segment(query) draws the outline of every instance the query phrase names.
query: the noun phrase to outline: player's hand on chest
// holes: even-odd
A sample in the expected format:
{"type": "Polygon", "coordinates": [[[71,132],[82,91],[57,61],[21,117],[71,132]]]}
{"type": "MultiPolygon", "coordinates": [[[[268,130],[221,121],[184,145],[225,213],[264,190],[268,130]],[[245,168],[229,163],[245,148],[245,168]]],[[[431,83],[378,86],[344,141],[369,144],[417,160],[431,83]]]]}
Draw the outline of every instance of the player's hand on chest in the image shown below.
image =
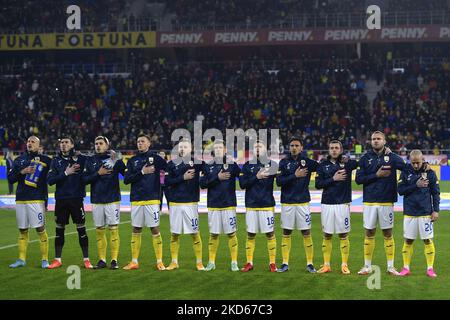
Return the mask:
{"type": "Polygon", "coordinates": [[[194,164],[192,161],[188,163],[183,163],[176,165],[175,166],[173,171],[175,176],[178,176],[183,175],[188,172],[192,172],[194,175],[194,177],[197,177],[199,174],[201,170],[201,165],[194,164]]]}
{"type": "Polygon", "coordinates": [[[229,177],[233,176],[233,166],[230,164],[224,163],[226,164],[214,164],[209,166],[208,171],[209,171],[208,174],[211,175],[219,175],[219,173],[227,173],[231,176],[229,177]]]}
{"type": "Polygon", "coordinates": [[[66,169],[70,168],[74,169],[72,174],[76,175],[81,173],[84,171],[85,163],[85,159],[77,156],[74,156],[74,157],[60,161],[58,164],[62,170],[68,170],[66,169]]]}
{"type": "Polygon", "coordinates": [[[384,155],[376,157],[372,157],[367,160],[367,167],[369,172],[375,172],[380,168],[384,166],[393,168],[394,163],[390,156],[388,155],[384,155]]]}
{"type": "Polygon", "coordinates": [[[308,165],[308,163],[305,159],[301,159],[297,161],[296,160],[290,161],[286,164],[285,169],[286,174],[289,175],[294,174],[298,179],[302,179],[308,177],[310,174],[310,169],[308,165]]]}
{"type": "Polygon", "coordinates": [[[334,164],[330,162],[329,162],[323,165],[324,178],[330,178],[334,176],[336,172],[340,170],[345,169],[345,165],[344,167],[342,167],[338,164],[334,164]]]}

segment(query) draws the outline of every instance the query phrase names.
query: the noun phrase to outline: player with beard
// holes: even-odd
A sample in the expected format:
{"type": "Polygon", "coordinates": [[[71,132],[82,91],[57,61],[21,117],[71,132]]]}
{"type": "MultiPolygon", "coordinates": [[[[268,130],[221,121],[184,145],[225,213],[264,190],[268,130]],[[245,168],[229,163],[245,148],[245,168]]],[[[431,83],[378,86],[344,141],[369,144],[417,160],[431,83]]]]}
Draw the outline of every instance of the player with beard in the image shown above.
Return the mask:
{"type": "Polygon", "coordinates": [[[201,163],[194,163],[194,159],[192,153],[192,145],[189,139],[182,139],[178,144],[178,158],[171,160],[168,164],[166,172],[167,172],[165,181],[166,193],[169,203],[169,213],[171,236],[171,241],[170,248],[172,260],[170,264],[166,269],[171,270],[179,268],[178,257],[181,234],[188,234],[192,235],[194,253],[196,258],[196,268],[199,272],[205,270],[202,260],[202,241],[200,236],[198,208],[198,203],[200,199],[200,187],[199,182],[200,174],[204,169],[204,165],[203,161],[198,161],[201,163]]]}
{"type": "Polygon", "coordinates": [[[276,255],[276,240],[274,230],[275,221],[274,212],[275,202],[273,194],[274,181],[278,170],[278,166],[276,162],[272,161],[267,158],[267,150],[265,144],[260,141],[256,141],[254,145],[254,150],[255,158],[245,163],[239,178],[240,187],[245,190],[246,221],[247,229],[246,254],[247,262],[241,270],[243,272],[248,272],[253,270],[253,259],[255,247],[255,238],[257,233],[262,233],[266,234],[267,240],[267,246],[269,257],[269,272],[277,272],[277,268],[275,263],[276,255]]]}
{"type": "Polygon", "coordinates": [[[392,275],[399,275],[394,266],[395,244],[392,232],[394,221],[394,204],[397,200],[397,170],[403,170],[407,168],[406,164],[402,158],[396,154],[391,152],[386,146],[386,139],[384,134],[379,131],[375,131],[371,137],[372,150],[367,151],[359,161],[359,168],[356,173],[356,184],[363,184],[363,216],[365,232],[364,249],[364,267],[357,273],[361,275],[368,275],[373,271],[371,267],[373,254],[375,246],[375,235],[378,222],[384,236],[384,244],[387,260],[387,272],[392,275]]]}
{"type": "Polygon", "coordinates": [[[341,268],[342,274],[347,275],[351,273],[348,267],[348,261],[350,245],[348,234],[351,230],[350,217],[350,204],[352,200],[351,179],[352,171],[358,167],[358,162],[343,156],[343,147],[341,142],[337,140],[332,140],[329,144],[329,156],[318,165],[315,185],[317,189],[323,189],[321,204],[321,218],[323,234],[324,237],[322,247],[324,262],[323,266],[317,273],[326,273],[331,272],[331,268],[330,264],[332,248],[332,234],[338,234],[340,239],[341,259],[342,259],[341,268]]]}

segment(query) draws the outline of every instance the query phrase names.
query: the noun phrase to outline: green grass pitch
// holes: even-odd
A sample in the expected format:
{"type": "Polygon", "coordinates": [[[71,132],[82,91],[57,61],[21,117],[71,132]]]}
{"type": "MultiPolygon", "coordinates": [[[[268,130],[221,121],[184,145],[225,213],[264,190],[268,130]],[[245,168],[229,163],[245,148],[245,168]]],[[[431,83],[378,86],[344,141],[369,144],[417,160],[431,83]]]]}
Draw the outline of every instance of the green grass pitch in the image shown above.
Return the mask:
{"type": "MultiPolygon", "coordinates": [[[[323,275],[306,273],[305,260],[303,244],[298,231],[293,234],[290,264],[290,271],[283,273],[268,273],[268,256],[265,236],[260,233],[257,237],[253,272],[245,273],[229,271],[230,259],[226,236],[221,236],[215,272],[196,272],[191,236],[182,235],[178,270],[159,272],[154,267],[155,259],[149,230],[144,231],[140,259],[140,270],[131,271],[117,270],[81,270],[81,290],[69,290],[66,284],[69,276],[66,272],[69,265],[82,265],[81,251],[73,224],[66,228],[66,242],[63,253],[63,267],[56,270],[40,270],[40,255],[36,232],[31,229],[26,268],[11,269],[7,266],[17,258],[17,230],[14,210],[2,209],[0,213],[0,224],[2,228],[0,239],[0,299],[196,299],[258,299],[262,300],[283,299],[450,299],[450,293],[450,222],[449,212],[442,211],[439,221],[435,225],[435,237],[436,253],[435,269],[439,278],[431,279],[425,276],[426,265],[422,242],[416,240],[411,268],[412,275],[404,278],[385,275],[386,262],[381,231],[377,232],[375,253],[373,263],[381,268],[381,289],[369,290],[366,283],[368,278],[356,274],[363,263],[363,237],[362,214],[352,214],[352,230],[350,234],[350,253],[349,266],[352,274],[348,276],[340,275],[340,258],[339,241],[336,236],[333,241],[332,273],[323,275]]],[[[131,251],[130,246],[131,230],[129,213],[123,213],[120,229],[121,242],[119,262],[122,267],[130,260],[131,251]]],[[[312,214],[312,232],[314,244],[314,262],[317,269],[322,264],[320,214],[312,214]]],[[[397,212],[394,233],[396,244],[395,265],[399,270],[402,265],[402,215],[397,212]]],[[[245,264],[245,215],[238,214],[239,266],[245,264]]],[[[164,251],[164,261],[166,265],[170,262],[169,242],[170,238],[168,215],[162,215],[161,223],[164,251]]],[[[87,214],[87,223],[90,247],[90,256],[93,263],[97,260],[96,240],[91,215],[87,214]]],[[[208,236],[207,215],[203,214],[199,216],[203,246],[203,260],[206,266],[208,256],[207,244],[208,236]]],[[[277,265],[281,265],[281,230],[277,214],[276,219],[277,251],[277,265]]],[[[50,237],[55,235],[53,212],[48,212],[47,217],[47,229],[50,237]]],[[[54,257],[54,239],[50,238],[49,254],[50,260],[54,257]]],[[[0,183],[0,193],[5,193],[5,185],[0,183]]]]}

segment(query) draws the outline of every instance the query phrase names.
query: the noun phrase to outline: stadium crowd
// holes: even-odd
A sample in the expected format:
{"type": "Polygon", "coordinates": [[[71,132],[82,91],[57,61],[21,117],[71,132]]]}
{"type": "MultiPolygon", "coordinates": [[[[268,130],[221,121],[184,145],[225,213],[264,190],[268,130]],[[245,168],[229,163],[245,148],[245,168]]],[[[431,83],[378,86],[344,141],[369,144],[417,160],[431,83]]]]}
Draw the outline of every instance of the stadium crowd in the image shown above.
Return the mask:
{"type": "Polygon", "coordinates": [[[242,23],[246,24],[257,23],[263,23],[269,21],[275,23],[303,13],[314,14],[321,14],[339,12],[364,12],[364,5],[363,1],[348,0],[334,1],[330,0],[316,1],[305,0],[297,1],[266,0],[258,1],[245,0],[241,1],[208,0],[204,1],[184,0],[179,0],[170,2],[169,8],[175,12],[177,16],[176,23],[183,24],[193,23],[198,24],[242,23]]]}
{"type": "Polygon", "coordinates": [[[172,131],[178,128],[193,129],[193,120],[203,120],[203,129],[270,128],[278,129],[285,145],[287,137],[296,134],[304,138],[306,149],[326,149],[327,142],[333,138],[342,139],[345,149],[352,149],[356,143],[365,144],[370,130],[383,129],[394,149],[411,148],[419,144],[422,149],[444,148],[443,141],[448,138],[449,116],[449,63],[424,68],[419,64],[410,64],[403,75],[386,75],[385,85],[374,102],[373,110],[364,93],[365,83],[369,71],[361,60],[355,60],[344,69],[337,69],[328,60],[304,63],[298,61],[279,65],[277,70],[265,70],[257,65],[245,67],[231,64],[167,64],[162,59],[143,63],[137,71],[128,77],[114,76],[94,76],[78,73],[69,76],[50,70],[43,74],[34,74],[32,68],[26,69],[22,75],[14,78],[5,78],[0,81],[1,112],[0,135],[2,149],[23,150],[26,138],[32,133],[42,137],[45,148],[53,150],[58,137],[67,133],[73,136],[79,149],[92,149],[94,137],[101,134],[109,136],[115,149],[134,149],[137,135],[142,131],[151,133],[154,149],[169,149],[173,146],[170,140],[172,131]]]}
{"type": "Polygon", "coordinates": [[[418,148],[425,149],[444,149],[444,141],[450,140],[449,123],[449,110],[448,105],[450,101],[449,89],[450,85],[450,63],[446,61],[438,65],[432,65],[424,70],[418,63],[412,63],[405,69],[405,73],[394,74],[388,77],[374,104],[372,124],[378,123],[383,127],[386,134],[392,142],[392,146],[397,150],[418,148]]]}
{"type": "MultiPolygon", "coordinates": [[[[247,0],[171,0],[167,1],[157,0],[146,0],[144,7],[138,12],[130,10],[134,0],[119,1],[111,0],[85,0],[73,1],[45,0],[39,1],[22,0],[13,2],[3,1],[0,5],[0,32],[6,33],[63,32],[65,28],[67,15],[65,11],[68,5],[75,4],[79,5],[82,10],[82,31],[88,32],[156,30],[159,25],[147,8],[148,4],[159,2],[165,6],[159,18],[164,21],[166,16],[172,18],[171,28],[175,30],[181,27],[193,26],[198,27],[209,27],[213,25],[234,24],[240,26],[253,26],[258,25],[287,23],[305,14],[314,15],[321,21],[327,16],[328,23],[346,25],[349,19],[346,14],[360,14],[363,18],[367,5],[365,1],[349,0],[264,0],[257,1],[247,0]]],[[[448,11],[448,0],[403,0],[395,1],[391,0],[383,2],[382,8],[387,15],[396,12],[405,12],[404,8],[409,8],[408,11],[417,11],[431,10],[435,12],[441,12],[448,11]]],[[[302,17],[301,25],[310,26],[309,18],[302,17]]],[[[362,20],[356,17],[351,17],[353,26],[359,24],[362,20]]]]}
{"type": "Polygon", "coordinates": [[[49,32],[61,32],[65,30],[67,17],[66,8],[70,5],[76,4],[82,8],[82,30],[86,32],[116,31],[117,25],[125,18],[123,14],[130,1],[100,0],[82,0],[78,1],[56,0],[44,0],[40,1],[22,0],[20,1],[2,1],[0,8],[0,32],[5,33],[49,32]]]}

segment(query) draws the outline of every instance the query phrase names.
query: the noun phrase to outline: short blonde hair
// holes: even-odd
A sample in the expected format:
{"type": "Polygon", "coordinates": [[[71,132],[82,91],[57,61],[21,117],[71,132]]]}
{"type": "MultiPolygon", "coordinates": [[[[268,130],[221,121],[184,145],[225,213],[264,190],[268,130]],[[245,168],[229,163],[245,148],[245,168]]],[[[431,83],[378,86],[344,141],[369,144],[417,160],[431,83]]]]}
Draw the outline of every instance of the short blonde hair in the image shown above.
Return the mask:
{"type": "Polygon", "coordinates": [[[415,149],[411,151],[409,157],[410,155],[410,158],[414,157],[418,157],[422,158],[423,156],[423,154],[421,150],[415,149]]]}
{"type": "Polygon", "coordinates": [[[371,136],[375,135],[376,134],[382,135],[382,136],[386,141],[386,137],[384,133],[380,131],[376,130],[378,131],[374,131],[371,136]]]}

